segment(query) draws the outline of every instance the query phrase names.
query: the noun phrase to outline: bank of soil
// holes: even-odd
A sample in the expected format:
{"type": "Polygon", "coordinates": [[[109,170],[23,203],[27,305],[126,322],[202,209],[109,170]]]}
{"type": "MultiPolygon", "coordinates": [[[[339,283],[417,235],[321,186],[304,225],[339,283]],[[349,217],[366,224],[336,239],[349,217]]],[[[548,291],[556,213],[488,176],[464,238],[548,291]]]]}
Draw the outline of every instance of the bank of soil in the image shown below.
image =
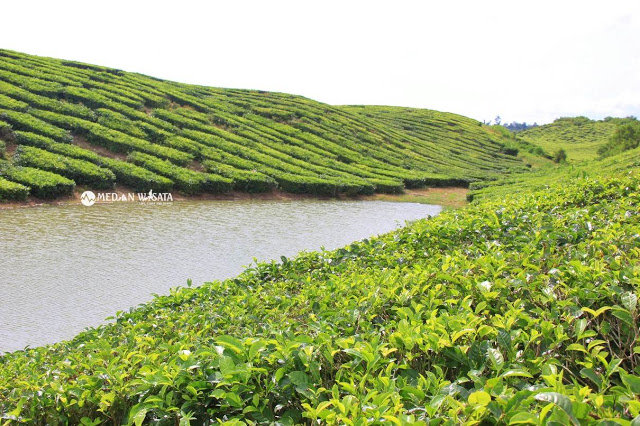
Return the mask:
{"type": "MultiPolygon", "coordinates": [[[[412,202],[426,204],[436,204],[448,208],[459,208],[466,204],[466,195],[468,191],[466,188],[450,187],[428,188],[406,190],[404,194],[376,194],[368,196],[359,196],[351,197],[343,195],[337,198],[347,200],[365,200],[403,202],[412,202]]],[[[229,201],[240,200],[282,200],[280,201],[307,199],[336,199],[332,197],[323,197],[307,194],[296,194],[275,190],[267,193],[259,193],[233,192],[222,194],[205,194],[186,196],[173,191],[171,194],[174,201],[195,200],[225,200],[229,201]]],[[[58,198],[54,200],[48,200],[30,197],[24,202],[0,202],[0,209],[43,206],[44,205],[57,205],[80,204],[80,197],[86,188],[78,188],[72,196],[58,198]]],[[[137,202],[137,192],[118,184],[114,190],[109,191],[103,190],[98,192],[105,193],[116,193],[119,198],[130,193],[135,193],[137,202]]]]}

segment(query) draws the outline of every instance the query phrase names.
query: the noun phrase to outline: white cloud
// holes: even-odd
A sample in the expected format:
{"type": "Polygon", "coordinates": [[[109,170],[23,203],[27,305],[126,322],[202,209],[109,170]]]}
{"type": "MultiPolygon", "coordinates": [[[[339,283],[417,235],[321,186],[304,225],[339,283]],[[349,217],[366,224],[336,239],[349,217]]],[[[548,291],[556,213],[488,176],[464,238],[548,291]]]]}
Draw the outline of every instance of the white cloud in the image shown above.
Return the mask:
{"type": "Polygon", "coordinates": [[[31,53],[95,63],[179,81],[222,87],[258,88],[299,94],[333,104],[388,104],[432,108],[460,113],[479,119],[491,119],[498,113],[507,121],[547,122],[559,116],[586,115],[596,118],[640,113],[640,1],[572,1],[500,2],[354,1],[189,1],[173,2],[117,0],[109,2],[65,1],[57,2],[20,0],[3,4],[3,21],[0,27],[1,47],[31,53]]]}

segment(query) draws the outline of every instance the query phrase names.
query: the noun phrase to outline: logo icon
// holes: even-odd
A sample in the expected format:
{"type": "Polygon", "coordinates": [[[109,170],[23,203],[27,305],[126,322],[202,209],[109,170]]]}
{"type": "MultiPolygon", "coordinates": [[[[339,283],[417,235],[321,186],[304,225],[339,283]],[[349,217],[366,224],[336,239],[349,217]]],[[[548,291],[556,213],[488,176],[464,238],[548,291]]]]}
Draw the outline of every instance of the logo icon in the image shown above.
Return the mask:
{"type": "Polygon", "coordinates": [[[95,203],[96,199],[96,195],[91,191],[86,191],[84,192],[83,192],[80,198],[81,199],[81,203],[85,206],[91,206],[95,203]]]}

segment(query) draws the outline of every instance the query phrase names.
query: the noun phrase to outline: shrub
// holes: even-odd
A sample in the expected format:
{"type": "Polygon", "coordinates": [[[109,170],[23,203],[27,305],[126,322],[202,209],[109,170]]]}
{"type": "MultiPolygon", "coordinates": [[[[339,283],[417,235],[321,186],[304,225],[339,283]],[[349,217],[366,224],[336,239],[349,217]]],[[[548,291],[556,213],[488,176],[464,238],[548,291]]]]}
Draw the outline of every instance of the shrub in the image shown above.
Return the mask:
{"type": "Polygon", "coordinates": [[[638,147],[640,144],[640,123],[633,121],[632,122],[618,126],[607,143],[598,149],[598,154],[602,157],[606,157],[621,153],[638,147]]]}
{"type": "Polygon", "coordinates": [[[10,181],[0,177],[0,202],[7,201],[25,201],[29,193],[29,188],[25,186],[15,182],[10,181]]]}
{"type": "Polygon", "coordinates": [[[62,196],[71,195],[75,188],[75,182],[57,174],[39,169],[28,167],[0,166],[0,175],[29,187],[31,195],[40,198],[47,199],[51,199],[62,196]]]}
{"type": "Polygon", "coordinates": [[[68,132],[39,119],[34,117],[30,114],[6,110],[0,110],[0,119],[5,122],[11,124],[14,130],[22,130],[32,132],[52,138],[59,142],[68,142],[72,139],[68,132]]]}
{"type": "Polygon", "coordinates": [[[193,161],[194,157],[187,153],[182,152],[172,148],[151,143],[145,140],[128,135],[119,131],[110,129],[99,124],[73,117],[66,116],[46,111],[33,111],[33,113],[46,120],[61,126],[87,138],[87,140],[93,144],[99,145],[115,152],[129,153],[135,150],[155,155],[155,156],[167,159],[177,164],[183,165],[193,161]]]}
{"type": "Polygon", "coordinates": [[[369,182],[374,185],[375,189],[371,191],[371,193],[376,192],[380,193],[399,194],[404,192],[404,186],[403,182],[395,181],[391,180],[375,179],[368,179],[369,182]]]}
{"type": "Polygon", "coordinates": [[[175,187],[186,194],[196,194],[204,192],[210,192],[214,193],[223,192],[229,192],[232,188],[232,180],[217,175],[201,173],[174,165],[170,162],[161,159],[147,154],[134,152],[128,155],[128,160],[154,172],[169,178],[175,183],[175,187]]]}
{"type": "Polygon", "coordinates": [[[268,192],[274,190],[277,186],[277,182],[272,178],[256,171],[242,170],[234,168],[230,166],[212,161],[205,161],[201,164],[207,169],[205,170],[224,176],[233,180],[233,189],[238,191],[254,193],[268,192]]]}
{"type": "Polygon", "coordinates": [[[128,162],[106,158],[102,158],[103,165],[114,173],[118,182],[129,187],[135,191],[141,191],[146,192],[150,190],[161,193],[166,192],[170,192],[173,188],[174,184],[172,180],[151,171],[128,162]]]}
{"type": "Polygon", "coordinates": [[[19,144],[34,146],[65,156],[88,161],[104,168],[111,170],[114,174],[118,183],[125,185],[136,191],[147,191],[152,189],[156,192],[169,192],[173,186],[173,182],[169,179],[130,163],[123,161],[102,156],[92,151],[70,144],[66,144],[56,143],[49,139],[35,134],[23,132],[15,132],[19,144]]]}
{"type": "Polygon", "coordinates": [[[89,186],[96,189],[109,189],[113,188],[115,181],[115,175],[109,170],[101,168],[94,164],[86,161],[70,158],[62,155],[49,152],[38,148],[21,145],[17,148],[14,158],[14,164],[33,167],[59,174],[75,181],[76,183],[89,186]]]}
{"type": "Polygon", "coordinates": [[[4,93],[14,99],[20,100],[27,105],[34,108],[38,108],[91,120],[95,119],[95,113],[84,105],[74,104],[58,100],[35,94],[23,89],[4,82],[0,82],[0,93],[4,93]]]}
{"type": "Polygon", "coordinates": [[[120,131],[134,137],[145,139],[148,135],[131,120],[119,113],[106,109],[102,108],[97,110],[98,116],[97,123],[107,128],[120,131]]]}
{"type": "Polygon", "coordinates": [[[553,161],[557,163],[562,163],[566,162],[567,158],[567,156],[566,152],[562,147],[555,152],[553,157],[553,161]]]}
{"type": "MultiPolygon", "coordinates": [[[[51,145],[56,143],[53,139],[36,133],[20,131],[13,132],[15,139],[16,143],[20,145],[25,145],[32,146],[44,149],[48,149],[51,145]]],[[[67,144],[59,144],[62,145],[69,145],[67,144]]]]}
{"type": "Polygon", "coordinates": [[[18,111],[23,111],[27,109],[28,105],[27,103],[13,99],[0,93],[0,109],[6,109],[18,111]]]}

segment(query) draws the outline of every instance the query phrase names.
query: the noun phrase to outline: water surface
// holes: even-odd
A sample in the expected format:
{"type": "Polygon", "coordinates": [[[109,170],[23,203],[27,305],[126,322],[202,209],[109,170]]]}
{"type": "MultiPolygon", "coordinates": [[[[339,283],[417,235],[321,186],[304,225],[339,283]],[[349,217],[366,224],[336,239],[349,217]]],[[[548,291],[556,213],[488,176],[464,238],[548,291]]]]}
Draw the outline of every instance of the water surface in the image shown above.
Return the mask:
{"type": "Polygon", "coordinates": [[[255,258],[262,260],[279,259],[280,255],[291,256],[303,250],[331,249],[396,228],[408,221],[439,213],[441,207],[421,204],[366,201],[326,201],[322,200],[252,201],[184,201],[161,205],[130,203],[97,204],[91,207],[72,205],[0,210],[0,347],[0,352],[40,345],[71,338],[86,327],[97,325],[116,312],[150,300],[153,293],[164,294],[172,287],[185,285],[188,278],[195,284],[235,276],[255,258]]]}

